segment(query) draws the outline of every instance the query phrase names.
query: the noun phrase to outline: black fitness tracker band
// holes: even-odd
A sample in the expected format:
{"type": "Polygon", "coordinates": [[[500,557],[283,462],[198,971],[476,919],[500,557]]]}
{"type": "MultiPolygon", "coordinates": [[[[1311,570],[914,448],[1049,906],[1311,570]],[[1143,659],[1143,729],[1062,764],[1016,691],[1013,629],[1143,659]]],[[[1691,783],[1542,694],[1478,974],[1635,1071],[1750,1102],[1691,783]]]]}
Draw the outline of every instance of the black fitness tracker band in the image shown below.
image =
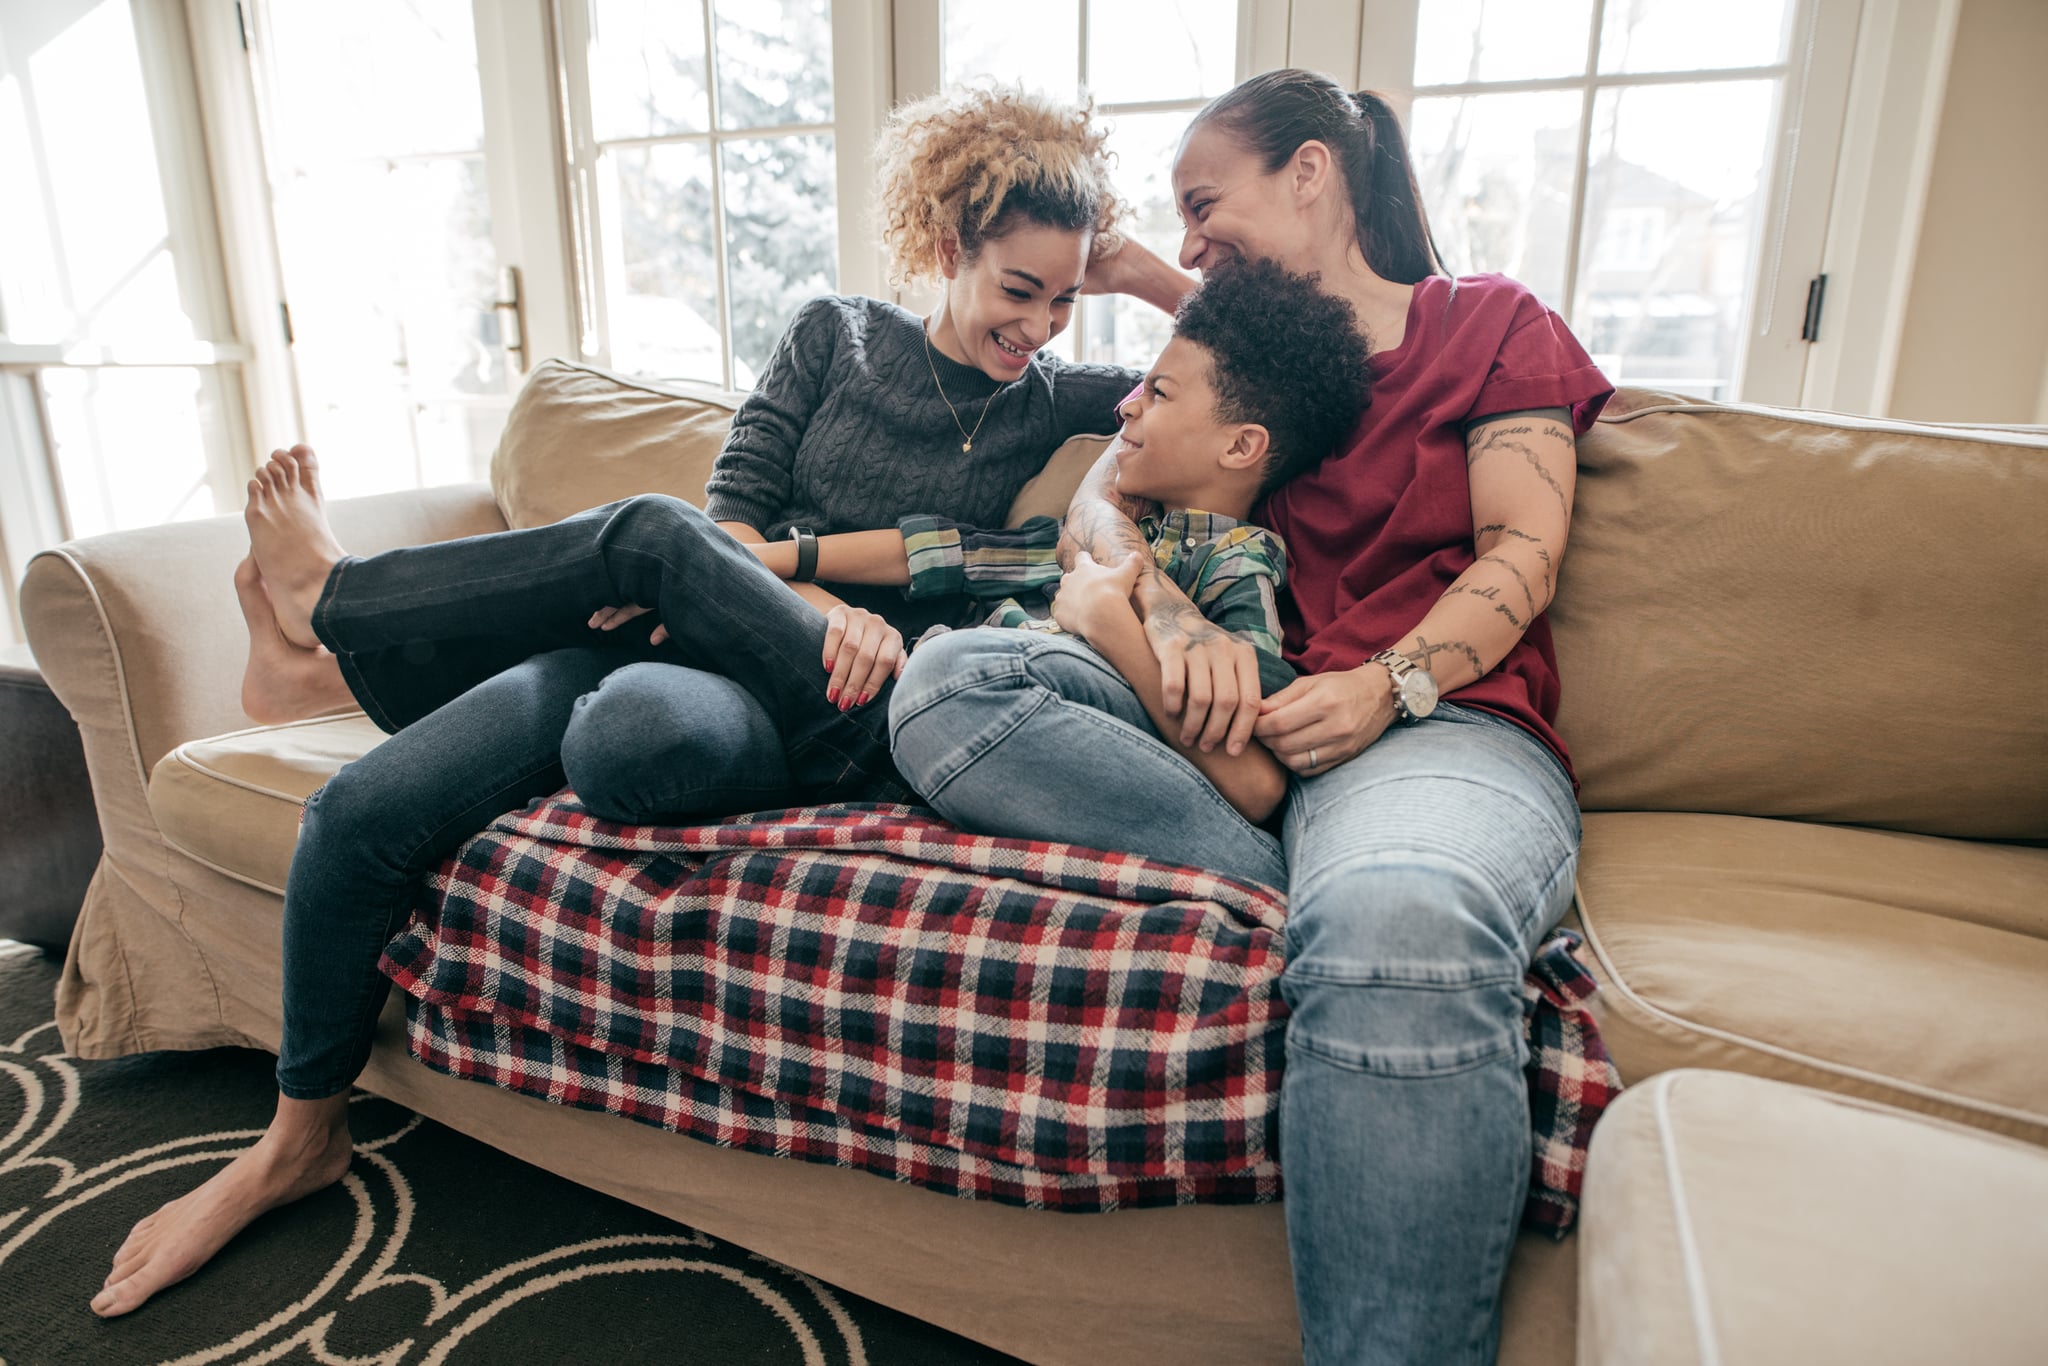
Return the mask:
{"type": "Polygon", "coordinates": [[[814,531],[808,527],[792,526],[789,532],[790,537],[797,545],[797,562],[793,578],[795,582],[809,583],[815,580],[818,556],[818,543],[814,531]]]}

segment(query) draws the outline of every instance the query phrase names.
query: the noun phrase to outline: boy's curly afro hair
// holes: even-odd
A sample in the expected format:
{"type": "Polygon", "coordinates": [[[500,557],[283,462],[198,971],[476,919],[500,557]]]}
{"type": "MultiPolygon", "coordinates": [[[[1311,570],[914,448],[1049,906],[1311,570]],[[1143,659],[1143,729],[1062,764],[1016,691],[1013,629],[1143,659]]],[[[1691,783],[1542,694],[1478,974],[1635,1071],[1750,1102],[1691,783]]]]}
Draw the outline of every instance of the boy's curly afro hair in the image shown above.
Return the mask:
{"type": "Polygon", "coordinates": [[[1265,495],[1325,459],[1358,422],[1370,397],[1369,345],[1348,304],[1320,289],[1316,275],[1294,275],[1272,262],[1243,260],[1211,275],[1199,289],[1183,298],[1174,320],[1174,334],[1200,346],[1210,355],[1217,416],[1226,423],[1257,423],[1269,433],[1269,452],[1258,493],[1265,495]]]}
{"type": "Polygon", "coordinates": [[[986,240],[1003,237],[1021,219],[1053,228],[1093,233],[1092,260],[1106,254],[1119,242],[1112,229],[1123,209],[1110,184],[1105,132],[1093,121],[1091,107],[1067,105],[1017,88],[999,87],[949,92],[903,105],[893,112],[876,145],[882,237],[889,253],[891,282],[898,285],[941,275],[939,244],[948,233],[958,238],[964,258],[973,260],[986,240]]]}

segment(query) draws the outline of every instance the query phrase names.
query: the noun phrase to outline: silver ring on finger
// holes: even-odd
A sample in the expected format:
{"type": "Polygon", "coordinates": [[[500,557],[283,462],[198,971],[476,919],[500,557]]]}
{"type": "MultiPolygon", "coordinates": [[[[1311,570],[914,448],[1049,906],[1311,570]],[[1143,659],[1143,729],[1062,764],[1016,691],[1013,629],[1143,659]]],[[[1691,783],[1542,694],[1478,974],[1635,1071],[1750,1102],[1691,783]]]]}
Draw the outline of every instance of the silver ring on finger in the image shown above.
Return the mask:
{"type": "Polygon", "coordinates": [[[1312,746],[1308,752],[1308,768],[1311,772],[1319,766],[1316,749],[1312,746]]]}

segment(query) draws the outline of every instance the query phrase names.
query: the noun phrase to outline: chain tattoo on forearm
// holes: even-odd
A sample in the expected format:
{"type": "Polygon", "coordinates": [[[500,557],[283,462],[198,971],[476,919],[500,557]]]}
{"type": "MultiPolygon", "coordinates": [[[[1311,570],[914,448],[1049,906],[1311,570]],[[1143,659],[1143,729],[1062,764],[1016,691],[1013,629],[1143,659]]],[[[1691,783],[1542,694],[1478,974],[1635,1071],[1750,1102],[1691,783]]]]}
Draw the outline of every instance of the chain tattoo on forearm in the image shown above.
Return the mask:
{"type": "Polygon", "coordinates": [[[1465,641],[1441,642],[1431,642],[1418,634],[1416,649],[1404,652],[1404,656],[1412,661],[1420,668],[1433,672],[1432,662],[1438,654],[1455,653],[1462,655],[1472,668],[1475,681],[1486,674],[1487,669],[1480,656],[1465,641]]]}
{"type": "Polygon", "coordinates": [[[1502,523],[1492,523],[1476,529],[1475,540],[1482,541],[1488,536],[1496,534],[1529,544],[1533,549],[1533,553],[1542,561],[1545,591],[1543,605],[1546,609],[1554,595],[1554,562],[1543,538],[1531,535],[1502,523]]]}

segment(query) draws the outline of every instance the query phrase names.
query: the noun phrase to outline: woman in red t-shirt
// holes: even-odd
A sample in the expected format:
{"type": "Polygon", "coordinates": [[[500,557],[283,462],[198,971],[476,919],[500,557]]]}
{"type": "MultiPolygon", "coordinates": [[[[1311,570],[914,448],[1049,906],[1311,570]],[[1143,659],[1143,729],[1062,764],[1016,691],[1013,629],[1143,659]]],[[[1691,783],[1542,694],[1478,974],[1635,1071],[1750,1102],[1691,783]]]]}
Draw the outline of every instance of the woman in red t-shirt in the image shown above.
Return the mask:
{"type": "MultiPolygon", "coordinates": [[[[1285,993],[1292,1009],[1280,1129],[1290,1247],[1306,1353],[1311,1362],[1492,1361],[1500,1291],[1531,1165],[1519,987],[1534,946],[1565,911],[1572,893],[1580,826],[1567,754],[1553,727],[1560,688],[1545,613],[1564,557],[1575,481],[1575,446],[1612,389],[1559,319],[1524,287],[1499,275],[1451,279],[1439,267],[1396,118],[1376,95],[1350,96],[1323,76],[1288,69],[1250,79],[1204,108],[1181,141],[1172,176],[1185,231],[1179,265],[1207,274],[1243,259],[1272,259],[1350,302],[1373,345],[1373,398],[1357,432],[1325,463],[1278,491],[1254,517],[1282,535],[1291,553],[1283,611],[1286,656],[1305,676],[1261,702],[1245,646],[1210,626],[1162,574],[1141,582],[1139,597],[1189,743],[1240,748],[1254,734],[1294,772],[1285,823],[1291,898],[1285,993]]],[[[1139,542],[1106,456],[1069,509],[1068,538],[1106,563],[1139,542]]],[[[1129,246],[1091,272],[1090,287],[1136,294],[1169,309],[1189,281],[1156,257],[1129,246]]]]}

